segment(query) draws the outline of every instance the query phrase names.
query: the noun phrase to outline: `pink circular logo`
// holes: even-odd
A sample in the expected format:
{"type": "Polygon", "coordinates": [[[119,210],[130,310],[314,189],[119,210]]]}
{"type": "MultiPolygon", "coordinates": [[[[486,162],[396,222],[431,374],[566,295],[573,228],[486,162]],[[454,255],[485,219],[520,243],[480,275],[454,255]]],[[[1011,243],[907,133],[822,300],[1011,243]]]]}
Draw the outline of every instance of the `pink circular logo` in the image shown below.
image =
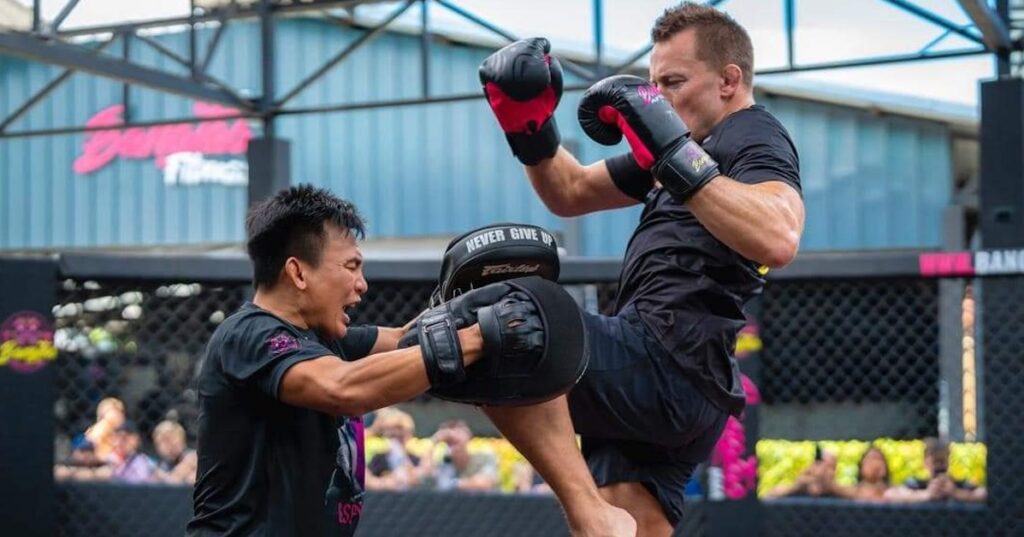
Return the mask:
{"type": "Polygon", "coordinates": [[[9,316],[0,327],[0,366],[9,365],[11,369],[21,373],[29,373],[40,369],[57,357],[58,351],[53,345],[53,331],[45,317],[37,312],[29,311],[22,311],[9,316]]]}

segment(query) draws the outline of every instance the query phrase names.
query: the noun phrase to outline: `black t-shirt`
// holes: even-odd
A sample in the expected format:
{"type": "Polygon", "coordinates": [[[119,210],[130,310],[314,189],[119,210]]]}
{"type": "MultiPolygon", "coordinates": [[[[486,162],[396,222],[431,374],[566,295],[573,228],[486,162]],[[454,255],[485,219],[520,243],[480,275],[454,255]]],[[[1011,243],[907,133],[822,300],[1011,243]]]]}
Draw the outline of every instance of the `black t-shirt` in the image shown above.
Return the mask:
{"type": "Polygon", "coordinates": [[[315,331],[301,329],[248,302],[219,326],[208,343],[198,378],[199,407],[198,426],[198,476],[194,492],[194,516],[187,528],[187,535],[303,536],[352,535],[360,513],[363,478],[363,426],[361,418],[344,418],[286,404],[278,399],[280,382],[287,370],[299,362],[331,354],[350,361],[367,355],[377,339],[377,327],[350,327],[347,336],[341,341],[324,341],[315,331]]]}
{"type": "MultiPolygon", "coordinates": [[[[634,305],[645,324],[693,382],[716,405],[737,415],[745,406],[745,396],[733,356],[738,331],[745,325],[744,303],[762,291],[764,281],[761,267],[732,250],[713,236],[684,205],[676,201],[663,189],[655,189],[652,176],[636,164],[630,153],[605,160],[613,180],[620,190],[645,204],[639,223],[628,244],[620,277],[616,311],[634,305]]],[[[775,180],[783,181],[800,192],[799,163],[796,149],[784,127],[763,106],[753,106],[728,116],[714,128],[701,145],[718,163],[723,174],[739,182],[752,184],[775,180]]]]}

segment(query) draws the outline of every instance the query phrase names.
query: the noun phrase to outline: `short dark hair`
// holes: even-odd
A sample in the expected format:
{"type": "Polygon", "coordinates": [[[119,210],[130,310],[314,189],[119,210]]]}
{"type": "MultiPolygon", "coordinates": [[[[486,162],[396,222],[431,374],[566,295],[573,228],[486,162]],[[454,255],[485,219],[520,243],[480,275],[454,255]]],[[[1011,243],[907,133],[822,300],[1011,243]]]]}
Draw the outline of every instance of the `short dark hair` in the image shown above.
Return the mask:
{"type": "Polygon", "coordinates": [[[674,7],[669,8],[656,20],[651,31],[652,43],[659,43],[671,39],[674,35],[691,28],[696,29],[698,59],[716,68],[721,68],[729,64],[736,64],[743,71],[743,83],[751,88],[753,79],[753,46],[747,31],[729,15],[711,6],[689,2],[684,2],[674,7]]]}
{"type": "Polygon", "coordinates": [[[257,288],[261,287],[272,288],[277,281],[286,260],[293,256],[315,266],[319,264],[326,233],[324,225],[329,222],[361,240],[365,233],[364,222],[353,204],[332,194],[328,190],[310,185],[298,185],[280,191],[270,198],[255,204],[248,212],[245,223],[247,239],[246,248],[254,270],[253,285],[257,288]]]}

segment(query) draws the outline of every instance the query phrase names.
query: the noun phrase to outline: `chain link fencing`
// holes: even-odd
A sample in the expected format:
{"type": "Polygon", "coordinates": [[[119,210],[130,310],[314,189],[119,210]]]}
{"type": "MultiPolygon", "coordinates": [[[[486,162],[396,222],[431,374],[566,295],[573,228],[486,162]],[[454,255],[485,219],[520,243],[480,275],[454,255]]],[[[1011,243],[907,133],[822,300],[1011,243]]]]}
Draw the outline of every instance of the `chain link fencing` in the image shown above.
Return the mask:
{"type": "MultiPolygon", "coordinates": [[[[839,451],[843,475],[849,475],[851,461],[871,443],[888,446],[893,454],[913,452],[923,438],[944,435],[965,445],[982,446],[982,459],[965,462],[993,492],[987,505],[930,504],[923,506],[868,505],[831,499],[803,498],[765,501],[750,528],[771,535],[815,535],[840,525],[840,534],[1009,535],[1019,530],[1022,487],[1017,449],[1024,437],[1006,432],[1024,416],[1016,390],[1023,387],[1021,322],[1024,317],[1024,277],[940,281],[903,275],[865,278],[836,277],[786,278],[784,274],[772,280],[754,308],[759,366],[747,369],[761,399],[756,430],[762,487],[786,483],[814,461],[805,446],[839,451]],[[985,336],[978,334],[978,365],[968,380],[962,353],[950,352],[950,330],[958,342],[966,341],[961,320],[966,289],[991,298],[978,308],[985,336]],[[966,429],[968,409],[974,416],[975,427],[966,429]],[[943,282],[955,282],[951,294],[943,282]]],[[[239,260],[232,277],[207,280],[186,269],[179,277],[170,268],[130,278],[122,267],[79,274],[67,270],[58,282],[58,303],[54,306],[56,361],[55,460],[68,461],[83,432],[96,420],[97,405],[107,397],[123,401],[126,417],[137,425],[145,452],[153,453],[152,431],[161,421],[172,420],[185,427],[190,446],[195,440],[196,395],[192,383],[205,344],[217,325],[252,294],[239,260]]],[[[62,535],[179,534],[190,513],[190,487],[137,485],[149,495],[130,494],[128,485],[90,494],[87,482],[68,480],[58,485],[58,524],[62,535]]],[[[369,267],[370,288],[352,319],[357,324],[401,325],[418,314],[429,299],[435,271],[416,270],[399,279],[375,279],[369,267]]],[[[597,270],[569,269],[571,289],[589,308],[609,314],[614,306],[616,272],[613,266],[597,270]]],[[[730,502],[691,502],[681,535],[713,535],[730,502]]],[[[380,495],[375,507],[371,498],[363,533],[384,535],[392,526],[378,526],[369,514],[391,510],[392,495],[380,495]]],[[[907,461],[889,460],[904,475],[920,471],[920,457],[910,454],[907,461]]],[[[415,496],[417,507],[446,500],[427,496],[415,496]]],[[[714,485],[703,476],[704,495],[714,497],[714,485]]],[[[484,511],[462,515],[487,520],[484,511]]]]}

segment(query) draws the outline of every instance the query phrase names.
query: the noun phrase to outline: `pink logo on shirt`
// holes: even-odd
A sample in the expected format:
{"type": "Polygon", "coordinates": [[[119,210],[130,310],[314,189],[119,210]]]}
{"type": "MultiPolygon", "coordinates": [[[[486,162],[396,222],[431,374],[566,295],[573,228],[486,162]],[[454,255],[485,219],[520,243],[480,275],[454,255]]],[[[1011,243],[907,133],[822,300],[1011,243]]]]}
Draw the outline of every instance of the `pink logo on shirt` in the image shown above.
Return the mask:
{"type": "Polygon", "coordinates": [[[269,339],[268,343],[272,356],[279,356],[285,353],[295,351],[299,349],[299,343],[296,338],[289,334],[284,332],[281,332],[269,339]]]}

